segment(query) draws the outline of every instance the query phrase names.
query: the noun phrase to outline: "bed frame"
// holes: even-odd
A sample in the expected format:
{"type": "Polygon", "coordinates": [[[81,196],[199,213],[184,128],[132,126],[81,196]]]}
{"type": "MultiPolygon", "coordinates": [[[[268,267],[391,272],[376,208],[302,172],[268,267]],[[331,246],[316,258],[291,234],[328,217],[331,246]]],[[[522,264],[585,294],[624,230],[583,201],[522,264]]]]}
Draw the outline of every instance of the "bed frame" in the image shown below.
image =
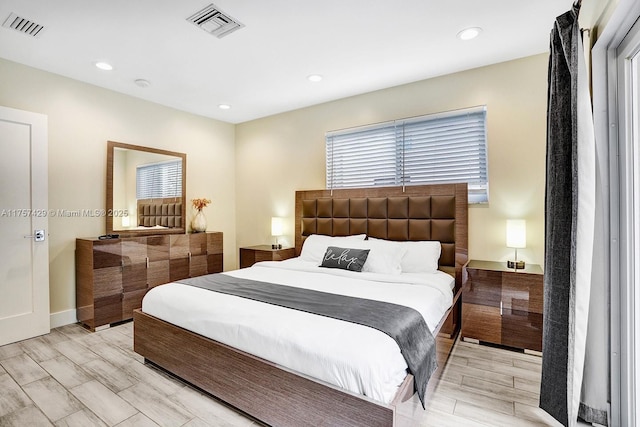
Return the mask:
{"type": "MultiPolygon", "coordinates": [[[[410,398],[414,393],[413,376],[408,374],[391,404],[387,405],[296,372],[168,323],[137,310],[134,314],[134,350],[151,362],[251,416],[270,425],[283,426],[394,426],[396,415],[396,406],[410,398]]],[[[300,253],[303,241],[309,234],[345,235],[365,233],[371,236],[393,240],[438,240],[443,243],[440,268],[456,277],[454,303],[436,329],[437,356],[439,369],[433,374],[430,386],[436,382],[448,358],[460,325],[460,308],[464,266],[468,258],[467,184],[448,184],[444,185],[355,189],[304,191],[296,192],[296,218],[295,231],[296,253],[300,253]]]]}

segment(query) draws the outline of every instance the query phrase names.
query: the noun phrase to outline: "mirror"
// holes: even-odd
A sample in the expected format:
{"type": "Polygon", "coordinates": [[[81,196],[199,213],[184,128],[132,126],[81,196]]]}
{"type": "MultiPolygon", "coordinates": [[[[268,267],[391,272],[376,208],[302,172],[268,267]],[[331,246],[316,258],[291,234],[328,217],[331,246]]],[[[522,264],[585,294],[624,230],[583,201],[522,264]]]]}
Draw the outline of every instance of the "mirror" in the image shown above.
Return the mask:
{"type": "Polygon", "coordinates": [[[159,234],[178,234],[186,232],[186,207],[185,203],[186,183],[186,154],[117,142],[108,140],[107,156],[106,219],[106,233],[127,236],[159,234]]]}

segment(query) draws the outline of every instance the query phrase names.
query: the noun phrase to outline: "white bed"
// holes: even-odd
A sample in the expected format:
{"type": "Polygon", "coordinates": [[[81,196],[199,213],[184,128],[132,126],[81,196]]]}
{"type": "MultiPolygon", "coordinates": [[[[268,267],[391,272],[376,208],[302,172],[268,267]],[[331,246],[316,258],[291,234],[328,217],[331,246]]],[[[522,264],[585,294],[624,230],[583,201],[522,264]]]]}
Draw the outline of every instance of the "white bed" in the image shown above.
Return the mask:
{"type": "MultiPolygon", "coordinates": [[[[395,341],[384,333],[369,327],[177,283],[172,283],[153,288],[143,300],[143,312],[183,328],[307,375],[385,403],[390,403],[407,374],[407,365],[395,341]]],[[[422,314],[432,332],[452,303],[454,278],[445,273],[408,273],[396,275],[349,271],[317,267],[316,263],[295,258],[281,262],[263,262],[248,268],[225,273],[231,276],[351,296],[395,303],[413,308],[422,314]]]]}
{"type": "MultiPolygon", "coordinates": [[[[302,425],[336,425],[353,427],[396,426],[396,407],[412,396],[418,382],[407,370],[407,365],[396,343],[384,333],[368,327],[194,287],[172,283],[147,292],[142,309],[134,311],[134,350],[151,363],[164,369],[267,424],[294,427],[302,425]]],[[[459,329],[463,268],[468,259],[467,184],[444,184],[426,186],[296,191],[294,246],[299,258],[278,263],[260,263],[250,268],[224,273],[235,277],[292,286],[305,286],[313,290],[386,301],[410,307],[420,312],[435,338],[437,364],[444,367],[459,329]],[[344,248],[353,248],[351,255],[372,247],[360,273],[317,267],[328,246],[321,239],[330,239],[337,250],[334,255],[344,255],[344,248]]],[[[430,378],[437,379],[438,370],[430,378]]]]}

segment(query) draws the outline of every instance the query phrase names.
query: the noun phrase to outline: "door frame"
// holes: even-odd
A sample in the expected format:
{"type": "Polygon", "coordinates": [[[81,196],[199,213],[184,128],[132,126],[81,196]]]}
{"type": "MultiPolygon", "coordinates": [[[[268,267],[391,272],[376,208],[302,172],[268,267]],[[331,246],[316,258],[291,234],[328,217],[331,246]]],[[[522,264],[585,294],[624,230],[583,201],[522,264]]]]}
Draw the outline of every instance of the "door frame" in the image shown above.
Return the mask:
{"type": "Polygon", "coordinates": [[[621,390],[626,393],[630,411],[629,425],[637,425],[638,417],[634,408],[638,408],[638,398],[640,394],[640,355],[638,351],[640,328],[640,294],[638,290],[640,270],[638,262],[640,240],[638,236],[638,229],[640,222],[638,218],[640,198],[638,177],[640,173],[638,145],[637,119],[640,91],[638,87],[638,61],[640,61],[640,21],[637,21],[617,49],[618,93],[618,131],[620,176],[624,178],[620,188],[621,200],[620,210],[621,226],[621,235],[620,244],[625,252],[621,252],[621,297],[621,311],[625,316],[621,321],[621,336],[629,341],[625,344],[621,339],[621,390]]]}
{"type": "Polygon", "coordinates": [[[636,315],[640,309],[634,302],[638,296],[633,287],[634,277],[638,272],[633,260],[635,250],[633,239],[626,239],[633,231],[633,186],[629,180],[633,175],[633,159],[629,152],[625,135],[626,130],[624,117],[626,106],[620,103],[620,95],[625,88],[625,81],[621,82],[618,62],[619,48],[640,15],[640,3],[635,0],[620,0],[593,48],[593,96],[595,131],[598,151],[608,158],[608,164],[601,164],[603,179],[610,192],[603,197],[609,206],[607,221],[608,225],[609,257],[605,261],[610,281],[610,311],[609,316],[610,344],[610,426],[636,425],[636,392],[639,385],[636,380],[640,368],[635,349],[640,343],[635,341],[640,331],[636,330],[636,315]]]}

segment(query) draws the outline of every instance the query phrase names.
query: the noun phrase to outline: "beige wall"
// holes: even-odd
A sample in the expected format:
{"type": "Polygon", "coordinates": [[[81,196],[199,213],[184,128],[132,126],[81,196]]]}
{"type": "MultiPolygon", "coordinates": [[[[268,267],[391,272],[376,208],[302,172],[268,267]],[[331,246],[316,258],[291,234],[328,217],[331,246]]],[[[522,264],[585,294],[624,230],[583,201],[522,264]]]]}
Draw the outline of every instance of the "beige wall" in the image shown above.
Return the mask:
{"type": "Polygon", "coordinates": [[[605,27],[619,2],[619,0],[589,0],[587,1],[583,1],[579,15],[579,21],[581,28],[587,28],[592,30],[591,38],[594,43],[600,33],[605,27]]]}
{"type": "MultiPolygon", "coordinates": [[[[187,199],[206,197],[214,202],[206,208],[209,230],[224,231],[225,268],[236,268],[235,229],[235,172],[234,125],[182,112],[0,59],[0,105],[48,115],[49,132],[49,209],[104,209],[105,201],[107,140],[111,140],[187,153],[187,199]]],[[[75,270],[74,253],[76,237],[94,237],[105,233],[105,218],[50,218],[49,226],[51,313],[75,309],[75,270]]],[[[189,220],[193,211],[188,204],[187,214],[189,220]]]]}
{"type": "Polygon", "coordinates": [[[528,247],[518,252],[525,261],[542,264],[544,256],[544,207],[547,70],[548,54],[535,56],[418,82],[319,105],[236,125],[236,184],[237,240],[238,246],[270,243],[270,216],[285,216],[285,234],[289,243],[293,240],[294,190],[325,188],[325,146],[324,135],[326,131],[389,120],[487,104],[490,201],[487,205],[470,205],[470,255],[472,259],[507,260],[514,252],[505,247],[505,220],[511,218],[527,219],[528,247]]]}
{"type": "MultiPolygon", "coordinates": [[[[543,264],[545,131],[547,55],[539,55],[366,94],[236,125],[185,113],[0,59],[0,105],[46,114],[49,118],[49,208],[70,210],[105,208],[106,141],[111,140],[187,153],[187,198],[206,197],[214,201],[206,210],[210,230],[224,231],[225,240],[225,270],[236,268],[237,247],[271,242],[270,219],[273,215],[285,217],[285,240],[293,241],[294,190],[325,187],[325,131],[484,104],[488,109],[490,204],[470,206],[470,256],[476,259],[506,260],[513,252],[504,247],[505,219],[524,218],[528,221],[528,248],[520,251],[525,261],[543,264]]],[[[104,218],[50,218],[50,281],[52,314],[75,308],[74,238],[104,234],[104,218]]]]}

